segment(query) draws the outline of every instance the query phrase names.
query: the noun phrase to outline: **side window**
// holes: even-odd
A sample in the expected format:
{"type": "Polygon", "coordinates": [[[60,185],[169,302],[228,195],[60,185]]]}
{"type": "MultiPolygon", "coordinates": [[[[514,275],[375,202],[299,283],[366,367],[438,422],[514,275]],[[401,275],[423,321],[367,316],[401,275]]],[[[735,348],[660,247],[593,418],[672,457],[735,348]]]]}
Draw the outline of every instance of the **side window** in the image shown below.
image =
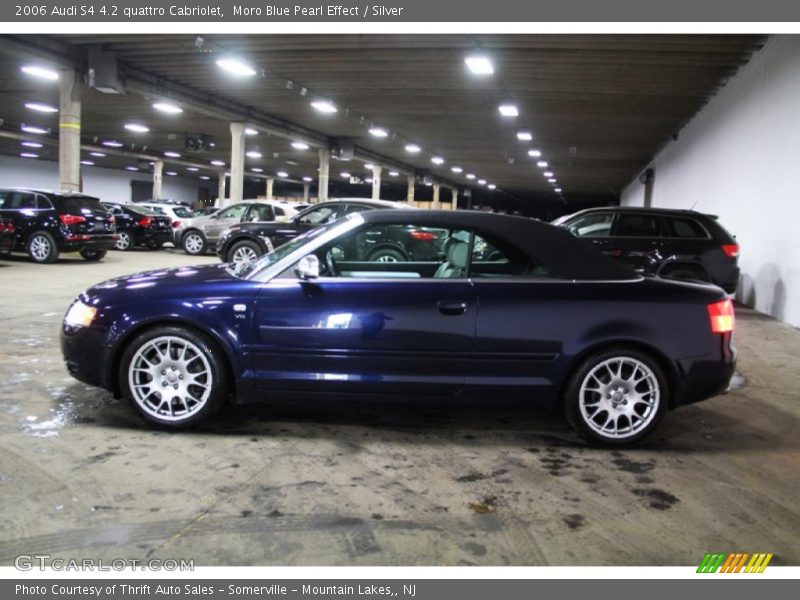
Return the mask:
{"type": "Polygon", "coordinates": [[[28,210],[36,208],[36,202],[35,195],[30,193],[20,192],[10,192],[3,206],[3,208],[18,210],[28,210]]]}
{"type": "Polygon", "coordinates": [[[285,212],[284,211],[281,207],[275,206],[273,209],[276,216],[280,217],[285,216],[285,212]]]}
{"type": "Polygon", "coordinates": [[[623,237],[660,237],[660,232],[659,217],[652,215],[629,213],[623,213],[618,215],[617,223],[614,229],[614,236],[623,237]]]}
{"type": "Polygon", "coordinates": [[[272,206],[265,204],[253,204],[246,220],[253,222],[260,221],[274,221],[276,211],[272,206]]]}
{"type": "Polygon", "coordinates": [[[665,219],[667,226],[667,234],[669,237],[684,238],[709,238],[708,234],[703,226],[699,222],[694,219],[688,218],[670,218],[665,219]]]}
{"type": "Polygon", "coordinates": [[[300,218],[300,223],[315,225],[320,225],[335,221],[338,218],[342,208],[338,206],[322,206],[307,212],[300,218]]]}
{"type": "Polygon", "coordinates": [[[5,209],[10,209],[10,192],[5,191],[0,189],[0,210],[5,209]]]}
{"type": "Polygon", "coordinates": [[[230,218],[241,219],[244,215],[248,208],[248,204],[238,204],[233,206],[226,208],[218,212],[217,214],[219,218],[227,219],[230,218]]]}
{"type": "Polygon", "coordinates": [[[54,208],[52,203],[50,199],[45,196],[41,195],[36,195],[36,206],[38,209],[51,210],[54,208]]]}
{"type": "Polygon", "coordinates": [[[550,275],[546,268],[516,247],[504,240],[476,233],[474,237],[472,256],[469,272],[470,278],[536,278],[549,277],[550,275]]]}
{"type": "Polygon", "coordinates": [[[600,237],[609,237],[613,221],[613,213],[591,213],[578,218],[567,225],[567,228],[574,236],[591,238],[600,237]]]}

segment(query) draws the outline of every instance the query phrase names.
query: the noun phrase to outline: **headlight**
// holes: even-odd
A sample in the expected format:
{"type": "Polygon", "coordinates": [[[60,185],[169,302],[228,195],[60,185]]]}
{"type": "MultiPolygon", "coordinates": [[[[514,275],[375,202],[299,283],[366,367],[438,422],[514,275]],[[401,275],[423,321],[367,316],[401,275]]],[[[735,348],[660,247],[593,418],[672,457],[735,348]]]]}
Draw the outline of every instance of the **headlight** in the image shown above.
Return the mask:
{"type": "Polygon", "coordinates": [[[97,313],[97,309],[84,304],[81,300],[77,300],[70,308],[67,313],[64,320],[65,324],[74,327],[88,327],[93,321],[97,313]]]}

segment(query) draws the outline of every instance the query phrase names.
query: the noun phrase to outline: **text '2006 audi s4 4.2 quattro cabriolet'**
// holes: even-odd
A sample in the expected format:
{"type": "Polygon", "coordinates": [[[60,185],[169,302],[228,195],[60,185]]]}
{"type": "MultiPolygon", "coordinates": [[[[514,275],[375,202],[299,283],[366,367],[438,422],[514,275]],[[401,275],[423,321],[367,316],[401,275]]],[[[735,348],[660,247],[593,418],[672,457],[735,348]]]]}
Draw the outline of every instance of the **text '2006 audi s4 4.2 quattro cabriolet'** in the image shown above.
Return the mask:
{"type": "Polygon", "coordinates": [[[72,376],[127,398],[140,415],[152,423],[177,429],[211,418],[227,401],[250,402],[262,399],[322,396],[330,401],[348,396],[408,399],[452,397],[496,398],[501,390],[528,400],[533,408],[561,408],[576,430],[591,441],[611,444],[632,443],[652,433],[668,409],[710,397],[726,389],[735,366],[733,305],[720,288],[705,284],[644,278],[561,229],[528,219],[463,211],[379,210],[356,214],[308,232],[244,267],[228,264],[147,272],[111,280],[88,289],[68,309],[62,328],[62,351],[72,376]],[[393,229],[410,229],[428,234],[439,250],[424,260],[371,261],[372,246],[393,229]]]}

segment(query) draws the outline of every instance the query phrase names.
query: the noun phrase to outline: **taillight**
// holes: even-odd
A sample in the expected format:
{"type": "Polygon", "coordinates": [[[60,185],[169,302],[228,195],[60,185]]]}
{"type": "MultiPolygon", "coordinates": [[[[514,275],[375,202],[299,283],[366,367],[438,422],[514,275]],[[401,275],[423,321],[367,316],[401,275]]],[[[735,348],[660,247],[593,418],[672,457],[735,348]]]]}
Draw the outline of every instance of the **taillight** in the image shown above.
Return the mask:
{"type": "Polygon", "coordinates": [[[58,216],[63,224],[67,226],[74,225],[80,223],[86,222],[86,218],[82,216],[74,215],[69,215],[63,214],[58,216]]]}
{"type": "Polygon", "coordinates": [[[5,223],[1,222],[0,223],[0,232],[6,232],[7,230],[7,226],[5,223]]]}
{"type": "Polygon", "coordinates": [[[139,220],[138,224],[144,227],[148,227],[150,226],[152,222],[152,218],[148,216],[146,216],[139,220]]]}
{"type": "Polygon", "coordinates": [[[736,258],[739,254],[739,244],[727,244],[722,246],[722,249],[727,256],[731,258],[736,258]]]}
{"type": "Polygon", "coordinates": [[[730,298],[707,305],[710,322],[712,332],[717,333],[728,333],[734,330],[735,321],[733,305],[730,298]]]}
{"type": "Polygon", "coordinates": [[[181,226],[181,222],[176,220],[172,222],[172,227],[174,228],[178,228],[181,226]]]}
{"type": "Polygon", "coordinates": [[[6,226],[6,231],[10,233],[12,233],[15,231],[15,227],[14,223],[7,223],[6,226]]]}
{"type": "Polygon", "coordinates": [[[437,235],[431,232],[417,231],[410,231],[411,238],[421,241],[433,241],[437,239],[437,235]]]}

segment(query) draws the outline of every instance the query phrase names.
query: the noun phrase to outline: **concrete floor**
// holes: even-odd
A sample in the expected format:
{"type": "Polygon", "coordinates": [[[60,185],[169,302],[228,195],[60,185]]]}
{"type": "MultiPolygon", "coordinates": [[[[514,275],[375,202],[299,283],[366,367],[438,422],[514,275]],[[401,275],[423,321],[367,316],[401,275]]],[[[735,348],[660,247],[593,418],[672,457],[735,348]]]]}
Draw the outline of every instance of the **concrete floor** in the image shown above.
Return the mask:
{"type": "Polygon", "coordinates": [[[585,448],[561,421],[507,409],[381,406],[282,405],[230,410],[206,430],[171,434],[146,428],[125,404],[69,378],[62,364],[57,340],[60,320],[70,300],[86,286],[120,273],[217,260],[191,258],[175,251],[112,253],[99,265],[66,256],[56,265],[32,265],[23,257],[0,261],[0,554],[0,564],[9,564],[18,553],[46,553],[60,557],[140,558],[149,557],[194,559],[197,565],[268,564],[371,565],[696,565],[706,551],[774,552],[773,564],[800,564],[800,331],[745,309],[738,310],[738,343],[744,386],[723,396],[669,414],[663,427],[644,449],[613,451],[585,448]]]}

